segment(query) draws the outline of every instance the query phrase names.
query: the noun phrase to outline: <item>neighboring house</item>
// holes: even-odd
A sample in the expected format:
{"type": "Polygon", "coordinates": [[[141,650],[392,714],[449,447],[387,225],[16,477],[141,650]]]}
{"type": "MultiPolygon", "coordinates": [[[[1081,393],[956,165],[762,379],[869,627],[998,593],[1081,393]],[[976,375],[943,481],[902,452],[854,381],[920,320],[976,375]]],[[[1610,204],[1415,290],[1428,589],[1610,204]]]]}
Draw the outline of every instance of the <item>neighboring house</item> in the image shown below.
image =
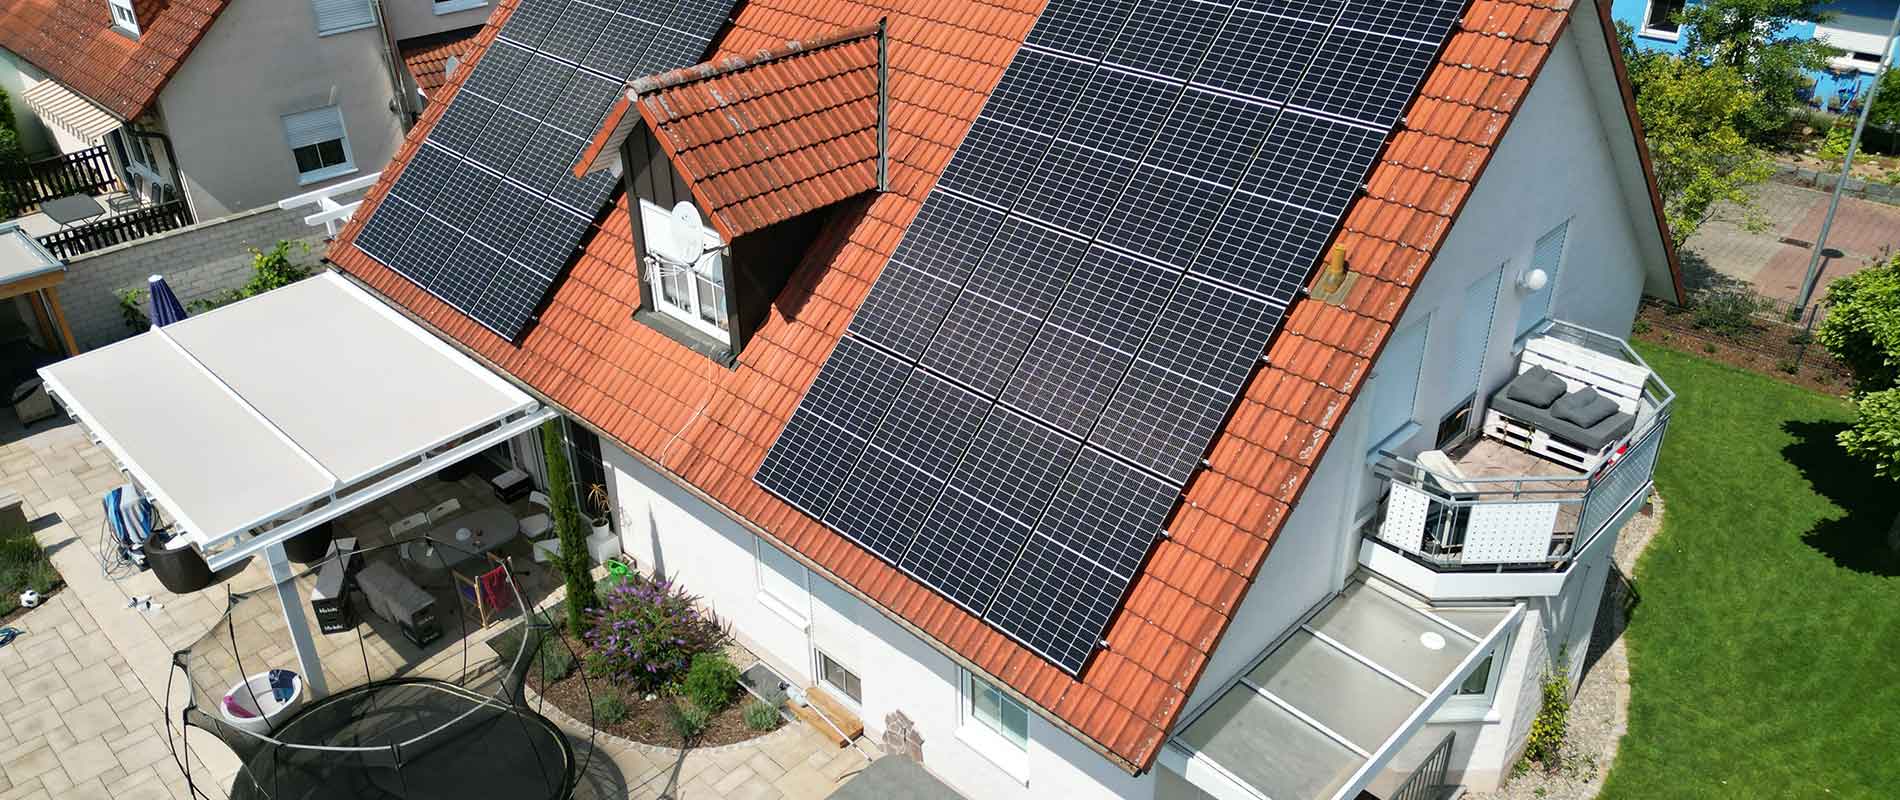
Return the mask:
{"type": "MultiPolygon", "coordinates": [[[[1839,51],[1827,70],[1809,74],[1816,83],[1811,102],[1816,107],[1838,110],[1846,106],[1846,100],[1864,94],[1889,46],[1887,38],[1898,0],[1833,0],[1820,6],[1833,17],[1824,23],[1804,23],[1792,27],[1787,34],[1797,38],[1820,40],[1839,51]]],[[[1638,47],[1674,53],[1682,49],[1682,29],[1676,18],[1688,0],[1615,0],[1612,5],[1613,18],[1632,27],[1638,47]]]]}
{"type": "MultiPolygon", "coordinates": [[[[1643,292],[1681,299],[1681,282],[1605,5],[1481,0],[1390,15],[1381,3],[1015,2],[1001,5],[820,0],[743,0],[704,64],[632,80],[575,162],[576,177],[617,171],[623,186],[606,208],[563,209],[566,184],[492,168],[482,141],[521,142],[538,120],[500,111],[496,94],[547,63],[484,33],[329,250],[339,269],[569,415],[577,452],[597,452],[624,551],[699,595],[774,669],[860,715],[867,730],[973,798],[1415,796],[1447,786],[1495,787],[1522,752],[1546,673],[1580,677],[1619,530],[1642,505],[1669,412],[1670,392],[1623,344],[1643,292]],[[1136,353],[1165,369],[1145,451],[1112,454],[1050,419],[1127,374],[1136,353]],[[1542,413],[1516,374],[1535,365],[1557,373],[1566,398],[1599,388],[1614,408],[1586,421],[1542,413]],[[1042,358],[1015,322],[1042,311],[1066,316],[1044,330],[1123,342],[1095,358],[1042,358]],[[1035,527],[1019,515],[1113,523],[1158,511],[1162,523],[1130,542],[1035,527]],[[1003,397],[979,435],[965,405],[908,403],[916,386],[949,398],[1003,397]],[[1183,453],[1185,481],[1153,507],[1153,453],[1183,453]],[[948,536],[933,563],[898,555],[920,525],[948,536]],[[595,214],[575,253],[549,242],[574,211],[595,214]],[[1241,268],[1290,257],[1279,287],[1233,288],[1260,277],[1241,268]],[[1223,380],[1214,414],[1161,430],[1223,380]],[[1212,301],[1177,313],[1168,288],[1177,284],[1212,301]],[[1241,313],[1270,295],[1287,307],[1263,320],[1241,313]],[[1214,259],[1158,255],[1206,239],[1214,259]],[[1052,412],[1002,386],[1036,384],[1052,412]],[[1399,76],[1407,52],[1422,73],[1417,88],[1399,76]],[[530,273],[554,246],[559,275],[530,273]]],[[[490,25],[572,26],[594,6],[502,0],[490,25]]]]}
{"type": "Polygon", "coordinates": [[[286,3],[220,0],[17,0],[0,9],[0,41],[23,89],[15,104],[32,108],[62,154],[105,146],[121,183],[145,205],[184,202],[190,219],[206,220],[267,205],[283,197],[381,168],[398,146],[418,106],[394,49],[394,40],[479,25],[491,8],[484,2],[383,2],[379,0],[296,0],[286,3]]]}
{"type": "Polygon", "coordinates": [[[404,39],[398,42],[398,49],[418,100],[417,108],[423,107],[431,93],[437,92],[447,85],[449,79],[466,58],[473,45],[473,37],[483,29],[479,25],[404,39]]]}

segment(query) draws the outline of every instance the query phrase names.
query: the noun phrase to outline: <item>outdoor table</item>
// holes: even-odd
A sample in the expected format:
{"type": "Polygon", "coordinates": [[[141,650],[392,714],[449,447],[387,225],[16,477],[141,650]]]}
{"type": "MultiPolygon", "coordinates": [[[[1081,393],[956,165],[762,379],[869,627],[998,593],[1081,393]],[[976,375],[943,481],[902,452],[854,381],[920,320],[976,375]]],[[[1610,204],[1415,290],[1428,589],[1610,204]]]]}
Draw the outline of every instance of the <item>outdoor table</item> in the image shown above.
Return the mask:
{"type": "Polygon", "coordinates": [[[106,209],[92,197],[84,194],[73,194],[46,201],[41,207],[41,211],[50,219],[57,223],[63,228],[79,223],[89,221],[106,213],[106,209]]]}
{"type": "Polygon", "coordinates": [[[450,519],[434,527],[428,537],[445,545],[431,548],[429,542],[412,542],[402,548],[404,557],[424,569],[445,569],[499,548],[517,536],[519,523],[510,510],[504,507],[495,507],[468,512],[450,519]],[[480,542],[472,537],[466,541],[458,541],[455,537],[457,531],[462,528],[481,533],[480,542]]]}

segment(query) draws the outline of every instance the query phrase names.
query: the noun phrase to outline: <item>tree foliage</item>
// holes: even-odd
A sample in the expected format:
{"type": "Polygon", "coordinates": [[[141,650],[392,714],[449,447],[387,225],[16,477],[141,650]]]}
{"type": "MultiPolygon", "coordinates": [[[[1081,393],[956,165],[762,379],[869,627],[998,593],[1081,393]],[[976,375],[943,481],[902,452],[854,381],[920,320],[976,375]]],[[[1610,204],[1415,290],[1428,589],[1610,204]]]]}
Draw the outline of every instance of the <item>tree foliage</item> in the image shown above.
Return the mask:
{"type": "Polygon", "coordinates": [[[1835,50],[1805,34],[1808,25],[1830,19],[1823,0],[1699,0],[1688,4],[1677,16],[1682,25],[1682,52],[1685,58],[1706,66],[1724,66],[1736,72],[1759,96],[1760,102],[1742,112],[1738,119],[1740,131],[1752,141],[1760,142],[1771,138],[1787,127],[1793,110],[1799,105],[1798,92],[1808,83],[1807,72],[1824,69],[1835,50]]]}
{"type": "Polygon", "coordinates": [[[1749,188],[1772,175],[1772,160],[1742,133],[1748,117],[1762,104],[1762,96],[1750,87],[1744,74],[1728,64],[1709,64],[1665,54],[1637,52],[1628,26],[1619,24],[1619,34],[1663,200],[1674,243],[1680,246],[1709,216],[1717,203],[1725,201],[1747,209],[1753,202],[1749,188]]]}
{"type": "Polygon", "coordinates": [[[577,633],[584,630],[585,611],[600,606],[590,574],[590,557],[586,540],[591,529],[583,522],[574,490],[574,483],[563,430],[563,420],[556,418],[545,422],[541,430],[548,485],[549,510],[560,545],[560,551],[553,560],[563,575],[566,592],[565,607],[569,631],[577,633]]]}
{"type": "Polygon", "coordinates": [[[1889,69],[1882,78],[1872,106],[1869,110],[1869,125],[1876,126],[1893,131],[1900,131],[1900,69],[1889,69]]]}
{"type": "Polygon", "coordinates": [[[1824,301],[1830,313],[1815,331],[1816,339],[1854,373],[1857,417],[1853,425],[1838,436],[1843,449],[1872,463],[1877,474],[1900,481],[1900,254],[1880,265],[1839,279],[1830,285],[1824,301]]]}

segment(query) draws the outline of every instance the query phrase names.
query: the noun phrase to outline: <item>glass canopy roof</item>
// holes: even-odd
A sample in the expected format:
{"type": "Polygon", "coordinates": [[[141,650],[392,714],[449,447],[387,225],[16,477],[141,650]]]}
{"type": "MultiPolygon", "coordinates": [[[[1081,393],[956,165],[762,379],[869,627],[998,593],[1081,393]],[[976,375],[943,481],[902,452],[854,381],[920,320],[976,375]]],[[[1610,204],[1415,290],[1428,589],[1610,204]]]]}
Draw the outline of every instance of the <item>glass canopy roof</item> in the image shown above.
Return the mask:
{"type": "Polygon", "coordinates": [[[1368,576],[1359,578],[1280,641],[1172,740],[1163,759],[1197,786],[1215,797],[1285,799],[1351,796],[1362,788],[1400,746],[1469,674],[1493,644],[1521,615],[1522,605],[1432,606],[1368,576]]]}

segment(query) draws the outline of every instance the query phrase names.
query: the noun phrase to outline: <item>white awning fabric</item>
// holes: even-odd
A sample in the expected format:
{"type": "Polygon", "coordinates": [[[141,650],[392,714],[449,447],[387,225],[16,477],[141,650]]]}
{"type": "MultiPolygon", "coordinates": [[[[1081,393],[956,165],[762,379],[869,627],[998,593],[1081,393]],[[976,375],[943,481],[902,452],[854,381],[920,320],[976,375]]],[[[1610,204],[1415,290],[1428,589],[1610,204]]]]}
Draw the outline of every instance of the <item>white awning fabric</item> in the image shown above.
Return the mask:
{"type": "Polygon", "coordinates": [[[122,125],[121,121],[103,108],[54,80],[44,79],[26,88],[21,94],[22,99],[45,120],[63,129],[77,139],[96,144],[108,133],[122,125]]]}
{"type": "Polygon", "coordinates": [[[1387,765],[1521,617],[1524,605],[1488,604],[1441,606],[1426,604],[1370,575],[1362,575],[1275,645],[1170,740],[1161,753],[1162,763],[1209,796],[1223,800],[1285,800],[1289,798],[1351,798],[1373,785],[1387,765]]]}
{"type": "Polygon", "coordinates": [[[40,369],[49,389],[201,548],[238,540],[246,553],[341,513],[463,457],[505,432],[519,432],[552,415],[527,394],[436,338],[338,274],[326,273],[40,369]],[[243,535],[264,526],[271,531],[244,541],[243,535]]]}

